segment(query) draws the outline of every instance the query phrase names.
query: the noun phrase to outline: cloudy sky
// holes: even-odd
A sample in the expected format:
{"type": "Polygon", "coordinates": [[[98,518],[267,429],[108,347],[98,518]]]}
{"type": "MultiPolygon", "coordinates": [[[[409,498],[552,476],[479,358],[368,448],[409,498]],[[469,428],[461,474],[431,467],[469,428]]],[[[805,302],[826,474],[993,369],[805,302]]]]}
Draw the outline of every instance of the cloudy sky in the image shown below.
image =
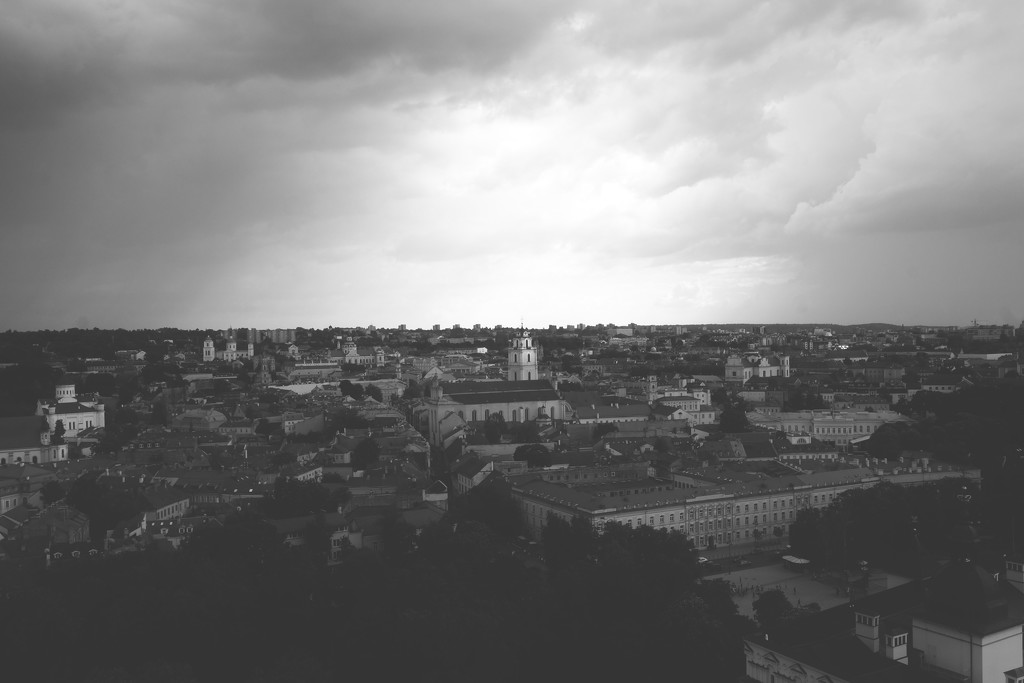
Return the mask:
{"type": "Polygon", "coordinates": [[[1024,315],[1024,87],[1024,2],[891,0],[694,1],[328,0],[5,0],[0,24],[0,328],[301,326],[501,324],[781,322],[1020,323],[1024,315]]]}

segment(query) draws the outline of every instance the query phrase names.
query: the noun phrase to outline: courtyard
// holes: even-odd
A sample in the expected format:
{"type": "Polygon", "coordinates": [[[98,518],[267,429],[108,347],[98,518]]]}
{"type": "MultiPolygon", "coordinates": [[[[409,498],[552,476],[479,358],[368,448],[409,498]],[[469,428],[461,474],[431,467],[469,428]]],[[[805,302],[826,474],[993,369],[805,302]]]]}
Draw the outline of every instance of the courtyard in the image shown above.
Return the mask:
{"type": "MultiPolygon", "coordinates": [[[[780,562],[760,566],[737,568],[705,576],[707,580],[721,579],[729,582],[734,589],[733,598],[741,614],[754,618],[753,603],[761,592],[774,589],[781,589],[794,607],[803,607],[815,603],[823,610],[850,602],[850,596],[847,592],[845,577],[808,570],[804,572],[794,571],[780,562]]],[[[875,569],[868,573],[866,594],[871,594],[906,583],[909,579],[875,569]]],[[[862,587],[853,591],[853,597],[865,594],[862,587]]]]}

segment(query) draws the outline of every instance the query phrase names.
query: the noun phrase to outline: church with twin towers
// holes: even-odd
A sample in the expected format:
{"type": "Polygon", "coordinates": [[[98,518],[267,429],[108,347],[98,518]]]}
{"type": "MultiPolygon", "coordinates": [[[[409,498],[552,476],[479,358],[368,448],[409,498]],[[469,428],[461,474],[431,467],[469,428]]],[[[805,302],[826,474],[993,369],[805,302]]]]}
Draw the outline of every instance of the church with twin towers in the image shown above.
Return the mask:
{"type": "Polygon", "coordinates": [[[429,418],[429,439],[432,445],[446,446],[464,435],[468,428],[479,427],[494,414],[499,414],[507,422],[525,422],[531,420],[546,422],[564,420],[568,411],[552,380],[540,379],[538,367],[538,352],[530,332],[522,327],[511,338],[507,352],[507,371],[505,380],[435,383],[431,386],[427,402],[429,418]]]}

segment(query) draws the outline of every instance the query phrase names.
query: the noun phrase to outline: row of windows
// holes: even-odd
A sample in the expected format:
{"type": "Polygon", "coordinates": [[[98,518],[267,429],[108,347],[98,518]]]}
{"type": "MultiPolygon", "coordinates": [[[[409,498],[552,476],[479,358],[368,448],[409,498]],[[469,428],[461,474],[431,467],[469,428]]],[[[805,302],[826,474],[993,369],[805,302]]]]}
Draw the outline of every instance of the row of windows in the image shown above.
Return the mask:
{"type": "Polygon", "coordinates": [[[890,647],[898,647],[907,644],[907,634],[901,634],[893,636],[886,636],[887,645],[890,647]]]}
{"type": "MultiPolygon", "coordinates": [[[[523,421],[528,421],[530,418],[530,409],[527,407],[523,407],[522,410],[523,421]]],[[[470,422],[477,422],[479,417],[477,409],[470,412],[470,422]]],[[[518,421],[520,412],[517,408],[511,411],[511,417],[512,421],[518,421]]],[[[485,421],[490,418],[491,413],[490,409],[483,410],[483,418],[485,421]]],[[[548,409],[543,404],[538,411],[538,415],[548,409]]],[[[503,410],[499,410],[494,413],[501,416],[504,420],[505,416],[503,410]]],[[[464,412],[460,410],[458,413],[459,417],[464,420],[466,419],[464,412]]]]}
{"type": "MultiPolygon", "coordinates": [[[[812,430],[817,434],[845,434],[870,433],[874,430],[874,425],[855,425],[847,427],[833,427],[815,426],[812,430]]],[[[783,430],[788,433],[802,433],[806,431],[805,425],[796,425],[788,424],[783,426],[783,430]]]]}
{"type": "MultiPolygon", "coordinates": [[[[696,509],[690,508],[687,512],[690,521],[689,528],[691,532],[696,530],[732,528],[733,524],[732,516],[724,519],[708,520],[707,524],[701,520],[695,528],[693,520],[704,517],[705,509],[701,508],[698,515],[696,509]]],[[[735,526],[747,526],[768,523],[768,513],[762,513],[759,521],[757,515],[742,517],[742,525],[740,517],[736,517],[735,526]]],[[[658,514],[658,525],[672,524],[676,522],[676,513],[658,514]]],[[[795,516],[795,510],[791,509],[782,513],[781,521],[793,520],[795,516]]],[[[717,508],[709,508],[706,513],[711,516],[712,511],[721,514],[721,505],[717,508]]],[[[772,512],[772,521],[780,521],[779,512],[772,512]]],[[[635,522],[637,526],[644,524],[644,517],[638,517],[635,522]]],[[[648,519],[648,525],[655,525],[655,517],[651,515],[648,519]]],[[[679,512],[678,519],[680,523],[684,522],[684,512],[679,512]]],[[[761,509],[767,510],[769,505],[765,502],[761,504],[761,509]]],[[[631,526],[635,523],[631,518],[628,522],[631,526]]],[[[758,504],[754,503],[754,509],[758,510],[758,504]]],[[[750,505],[746,504],[745,507],[748,512],[750,505]]],[[[680,524],[680,530],[684,530],[684,526],[680,524]]],[[[835,494],[829,494],[830,500],[835,494]]],[[[531,511],[534,506],[530,503],[531,511]]],[[[823,502],[826,496],[822,495],[823,502]]]]}
{"type": "MultiPolygon", "coordinates": [[[[646,525],[664,527],[671,524],[670,530],[677,530],[692,534],[710,532],[720,530],[730,530],[734,527],[733,516],[733,504],[692,507],[675,512],[626,519],[620,521],[633,527],[646,525]]],[[[783,498],[772,501],[772,522],[783,522],[782,529],[788,529],[788,523],[794,520],[797,507],[810,505],[812,501],[816,505],[834,502],[836,493],[831,493],[797,495],[795,499],[783,498]],[[778,510],[782,508],[781,516],[778,510]]],[[[769,524],[768,510],[769,506],[767,501],[744,503],[744,512],[749,512],[752,504],[755,512],[760,511],[760,520],[758,514],[739,516],[735,516],[735,527],[747,527],[744,537],[750,538],[751,526],[765,525],[769,524]]],[[[547,510],[529,503],[528,510],[533,515],[546,514],[547,510]]],[[[736,503],[734,512],[739,513],[740,507],[736,503]]],[[[558,515],[569,520],[570,516],[558,515]]],[[[739,539],[739,530],[735,536],[739,539]]]]}
{"type": "Polygon", "coordinates": [[[879,618],[876,616],[874,616],[858,613],[856,615],[856,622],[863,625],[872,626],[877,626],[879,618]]]}
{"type": "MultiPolygon", "coordinates": [[[[19,456],[16,457],[10,454],[6,457],[0,457],[0,466],[4,466],[8,464],[8,457],[11,458],[11,464],[15,464],[24,462],[28,462],[29,453],[27,451],[24,456],[25,457],[19,456]]],[[[31,456],[31,464],[39,464],[39,456],[31,456]]],[[[63,452],[58,452],[58,457],[61,459],[65,458],[63,452]]]]}

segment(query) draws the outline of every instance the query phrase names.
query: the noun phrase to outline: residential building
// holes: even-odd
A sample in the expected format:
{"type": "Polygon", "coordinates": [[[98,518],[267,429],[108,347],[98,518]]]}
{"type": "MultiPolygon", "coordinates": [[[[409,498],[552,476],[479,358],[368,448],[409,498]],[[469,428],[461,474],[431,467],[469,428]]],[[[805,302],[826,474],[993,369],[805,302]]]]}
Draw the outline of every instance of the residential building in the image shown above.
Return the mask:
{"type": "MultiPolygon", "coordinates": [[[[335,565],[342,562],[346,547],[357,548],[363,547],[363,532],[340,513],[325,513],[320,516],[329,540],[327,561],[328,565],[335,565]]],[[[318,523],[317,516],[304,516],[269,520],[284,544],[290,547],[305,546],[310,527],[318,523]]]]}
{"type": "Polygon", "coordinates": [[[952,393],[966,386],[972,385],[969,381],[959,376],[942,373],[937,373],[921,381],[921,390],[942,393],[952,393]]]}
{"type": "Polygon", "coordinates": [[[145,521],[163,521],[183,517],[189,510],[191,505],[189,492],[187,492],[167,487],[162,487],[143,493],[148,508],[144,514],[145,521]]]}
{"type": "Polygon", "coordinates": [[[867,438],[884,424],[899,422],[908,422],[910,419],[893,411],[848,411],[806,410],[800,411],[765,414],[758,412],[747,412],[748,421],[753,425],[768,430],[785,432],[787,434],[807,434],[821,441],[831,443],[845,448],[862,438],[867,438]]]}
{"type": "MultiPolygon", "coordinates": [[[[677,472],[669,479],[618,480],[590,483],[559,483],[533,473],[512,477],[512,493],[532,533],[538,537],[551,514],[566,521],[579,516],[600,532],[608,522],[617,522],[632,528],[643,526],[686,534],[698,549],[727,545],[747,545],[760,538],[786,537],[799,509],[828,507],[844,491],[871,487],[884,480],[911,486],[950,477],[980,480],[980,472],[976,470],[961,472],[938,465],[921,472],[891,472],[863,467],[834,471],[785,476],[769,479],[720,476],[718,482],[710,481],[705,471],[677,472]]],[[[571,471],[566,471],[566,482],[571,481],[571,471]]]]}

